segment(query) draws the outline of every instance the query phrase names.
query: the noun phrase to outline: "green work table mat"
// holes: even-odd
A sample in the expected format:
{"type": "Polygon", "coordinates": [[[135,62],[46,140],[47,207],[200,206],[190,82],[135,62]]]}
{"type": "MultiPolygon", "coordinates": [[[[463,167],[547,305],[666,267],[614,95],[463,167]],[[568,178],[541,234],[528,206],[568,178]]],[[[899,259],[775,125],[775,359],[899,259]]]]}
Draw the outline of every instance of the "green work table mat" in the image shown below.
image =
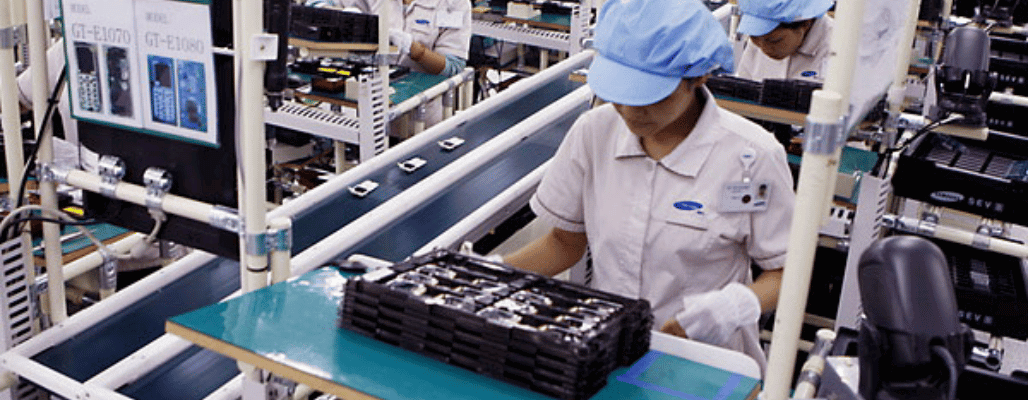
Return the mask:
{"type": "MultiPolygon", "coordinates": [[[[390,96],[390,102],[395,105],[403,102],[450,78],[446,76],[428,74],[417,71],[411,71],[395,80],[390,81],[390,86],[394,91],[390,96]]],[[[345,93],[330,93],[312,89],[305,94],[340,101],[352,103],[356,103],[357,99],[346,98],[345,93]]],[[[312,78],[309,74],[294,72],[290,72],[290,74],[309,84],[312,78]]]]}
{"type": "MultiPolygon", "coordinates": [[[[289,281],[274,285],[169,319],[167,330],[199,345],[320,390],[348,398],[415,399],[545,399],[549,397],[396,347],[338,327],[338,307],[346,276],[334,268],[321,268],[289,281]]],[[[740,400],[748,398],[759,384],[757,380],[651,350],[633,366],[612,371],[607,384],[594,398],[601,399],[633,399],[740,400]]]]}

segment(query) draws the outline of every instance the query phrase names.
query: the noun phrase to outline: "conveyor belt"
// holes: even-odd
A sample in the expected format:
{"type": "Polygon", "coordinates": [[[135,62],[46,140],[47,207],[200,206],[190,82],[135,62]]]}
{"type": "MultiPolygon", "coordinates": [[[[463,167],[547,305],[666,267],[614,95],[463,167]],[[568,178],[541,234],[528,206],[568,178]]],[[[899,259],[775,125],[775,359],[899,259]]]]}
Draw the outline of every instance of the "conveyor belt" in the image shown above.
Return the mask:
{"type": "MultiPolygon", "coordinates": [[[[79,381],[85,381],[152,341],[164,333],[164,322],[167,318],[220,300],[239,288],[238,263],[219,258],[105,321],[99,323],[70,340],[61,343],[35,356],[34,360],[79,381]]],[[[498,110],[487,118],[480,118],[464,125],[454,134],[466,140],[464,145],[450,152],[443,152],[435,145],[412,152],[428,161],[426,166],[412,174],[407,174],[394,167],[378,170],[366,176],[382,185],[363,200],[344,194],[315,205],[294,217],[294,255],[370,210],[554,101],[582,85],[563,79],[551,83],[498,110]]],[[[576,115],[569,115],[567,119],[551,126],[546,133],[525,141],[491,167],[478,172],[480,176],[468,178],[459,188],[473,194],[445,195],[400,222],[404,227],[395,234],[375,238],[368,246],[390,249],[393,253],[382,257],[399,258],[414,251],[435,236],[412,236],[431,233],[411,230],[409,226],[426,225],[426,215],[433,215],[432,223],[443,223],[442,218],[455,222],[551,156],[576,115]],[[445,211],[428,211],[437,206],[445,207],[445,211]],[[513,154],[526,153],[523,160],[513,154]],[[526,160],[530,165],[517,165],[526,160]]],[[[237,373],[234,368],[224,368],[234,363],[219,355],[195,347],[119,391],[136,399],[200,399],[226,382],[237,373]],[[183,391],[188,386],[197,390],[183,391]],[[207,374],[207,369],[218,370],[207,374]]],[[[374,255],[381,255],[379,251],[368,251],[374,255]]],[[[439,233],[446,227],[439,225],[439,233]]],[[[350,249],[339,249],[343,253],[350,249]]]]}

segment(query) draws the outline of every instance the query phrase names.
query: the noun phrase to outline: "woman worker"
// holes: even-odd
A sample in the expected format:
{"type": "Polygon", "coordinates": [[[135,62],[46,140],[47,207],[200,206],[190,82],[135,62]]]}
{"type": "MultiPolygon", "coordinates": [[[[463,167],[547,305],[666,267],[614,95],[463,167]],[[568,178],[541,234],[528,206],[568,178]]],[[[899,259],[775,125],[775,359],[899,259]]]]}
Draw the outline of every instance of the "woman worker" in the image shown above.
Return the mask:
{"type": "Polygon", "coordinates": [[[711,13],[697,0],[617,0],[604,3],[595,30],[596,56],[588,72],[588,83],[596,95],[609,103],[582,114],[569,131],[529,204],[541,220],[552,225],[550,232],[503,259],[512,266],[553,276],[578,262],[589,247],[593,258],[595,288],[651,302],[657,329],[744,352],[765,365],[757,334],[758,315],[776,305],[794,199],[792,181],[783,147],[766,130],[718,106],[704,84],[712,71],[732,70],[732,47],[711,13]],[[765,270],[755,282],[751,275],[751,260],[765,270]],[[765,199],[755,201],[763,184],[765,199]]]}
{"type": "Polygon", "coordinates": [[[742,15],[737,30],[739,34],[748,35],[749,39],[742,44],[742,52],[738,62],[737,77],[759,81],[766,79],[803,79],[821,82],[827,67],[829,44],[834,22],[826,13],[833,6],[834,0],[739,0],[738,5],[742,15]]]}
{"type": "MultiPolygon", "coordinates": [[[[306,5],[316,7],[354,8],[364,13],[377,13],[381,6],[389,7],[390,25],[389,34],[391,43],[399,49],[400,54],[399,65],[408,67],[412,70],[436,75],[451,76],[458,74],[465,68],[470,46],[471,30],[471,9],[469,0],[308,0],[306,5]]],[[[426,126],[432,126],[442,119],[442,100],[438,98],[429,102],[426,107],[425,120],[426,126]]]]}

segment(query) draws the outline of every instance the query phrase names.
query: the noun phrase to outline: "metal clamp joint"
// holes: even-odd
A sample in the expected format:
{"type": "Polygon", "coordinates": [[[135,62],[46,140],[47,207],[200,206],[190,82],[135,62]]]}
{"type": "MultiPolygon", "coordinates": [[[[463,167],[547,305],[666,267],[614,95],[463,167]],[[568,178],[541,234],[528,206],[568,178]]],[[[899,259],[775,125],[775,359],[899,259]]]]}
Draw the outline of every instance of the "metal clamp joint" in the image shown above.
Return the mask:
{"type": "Polygon", "coordinates": [[[268,242],[267,245],[273,251],[281,252],[291,250],[292,246],[292,228],[276,229],[269,230],[267,237],[268,242]]]}
{"type": "Polygon", "coordinates": [[[100,289],[105,290],[113,290],[117,288],[117,282],[118,260],[115,256],[105,249],[101,248],[100,252],[103,262],[100,269],[100,289]]]}
{"type": "Polygon", "coordinates": [[[833,123],[822,123],[813,121],[808,117],[805,129],[804,150],[805,153],[824,155],[832,154],[844,145],[846,140],[845,124],[843,117],[833,123]]]}
{"type": "Polygon", "coordinates": [[[20,26],[13,26],[1,29],[0,30],[0,49],[11,49],[23,43],[27,35],[27,25],[22,25],[20,26]]]}
{"type": "Polygon", "coordinates": [[[240,234],[243,232],[243,224],[235,210],[224,206],[217,205],[213,208],[211,213],[208,218],[209,224],[217,228],[240,234]]]}
{"type": "Polygon", "coordinates": [[[269,242],[268,235],[265,231],[260,233],[244,233],[245,247],[247,255],[256,256],[266,256],[269,252],[269,242]]]}
{"type": "Polygon", "coordinates": [[[151,214],[158,218],[163,218],[164,214],[162,207],[164,197],[169,192],[172,185],[172,177],[166,170],[156,167],[151,167],[146,169],[143,175],[143,180],[146,187],[146,193],[145,204],[151,214]]]}
{"type": "Polygon", "coordinates": [[[98,172],[101,177],[101,180],[99,189],[101,194],[107,197],[115,198],[116,186],[120,180],[124,177],[126,170],[125,164],[120,158],[109,155],[103,155],[98,162],[98,172]]]}

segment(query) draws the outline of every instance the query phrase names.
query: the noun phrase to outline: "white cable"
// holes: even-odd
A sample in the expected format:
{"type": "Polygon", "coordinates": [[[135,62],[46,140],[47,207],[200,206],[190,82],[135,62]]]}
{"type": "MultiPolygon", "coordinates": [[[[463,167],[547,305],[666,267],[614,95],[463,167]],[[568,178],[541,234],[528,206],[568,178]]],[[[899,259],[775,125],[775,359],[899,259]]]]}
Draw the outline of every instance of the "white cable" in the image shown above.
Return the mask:
{"type": "MultiPolygon", "coordinates": [[[[79,222],[61,211],[47,208],[37,205],[25,205],[14,210],[0,221],[0,232],[4,231],[18,215],[27,211],[39,211],[42,213],[48,213],[53,217],[66,222],[79,222]]],[[[94,236],[89,230],[84,227],[79,225],[75,225],[88,239],[96,245],[102,254],[109,254],[119,259],[127,259],[130,255],[126,253],[117,253],[111,252],[109,248],[94,236]]]]}

